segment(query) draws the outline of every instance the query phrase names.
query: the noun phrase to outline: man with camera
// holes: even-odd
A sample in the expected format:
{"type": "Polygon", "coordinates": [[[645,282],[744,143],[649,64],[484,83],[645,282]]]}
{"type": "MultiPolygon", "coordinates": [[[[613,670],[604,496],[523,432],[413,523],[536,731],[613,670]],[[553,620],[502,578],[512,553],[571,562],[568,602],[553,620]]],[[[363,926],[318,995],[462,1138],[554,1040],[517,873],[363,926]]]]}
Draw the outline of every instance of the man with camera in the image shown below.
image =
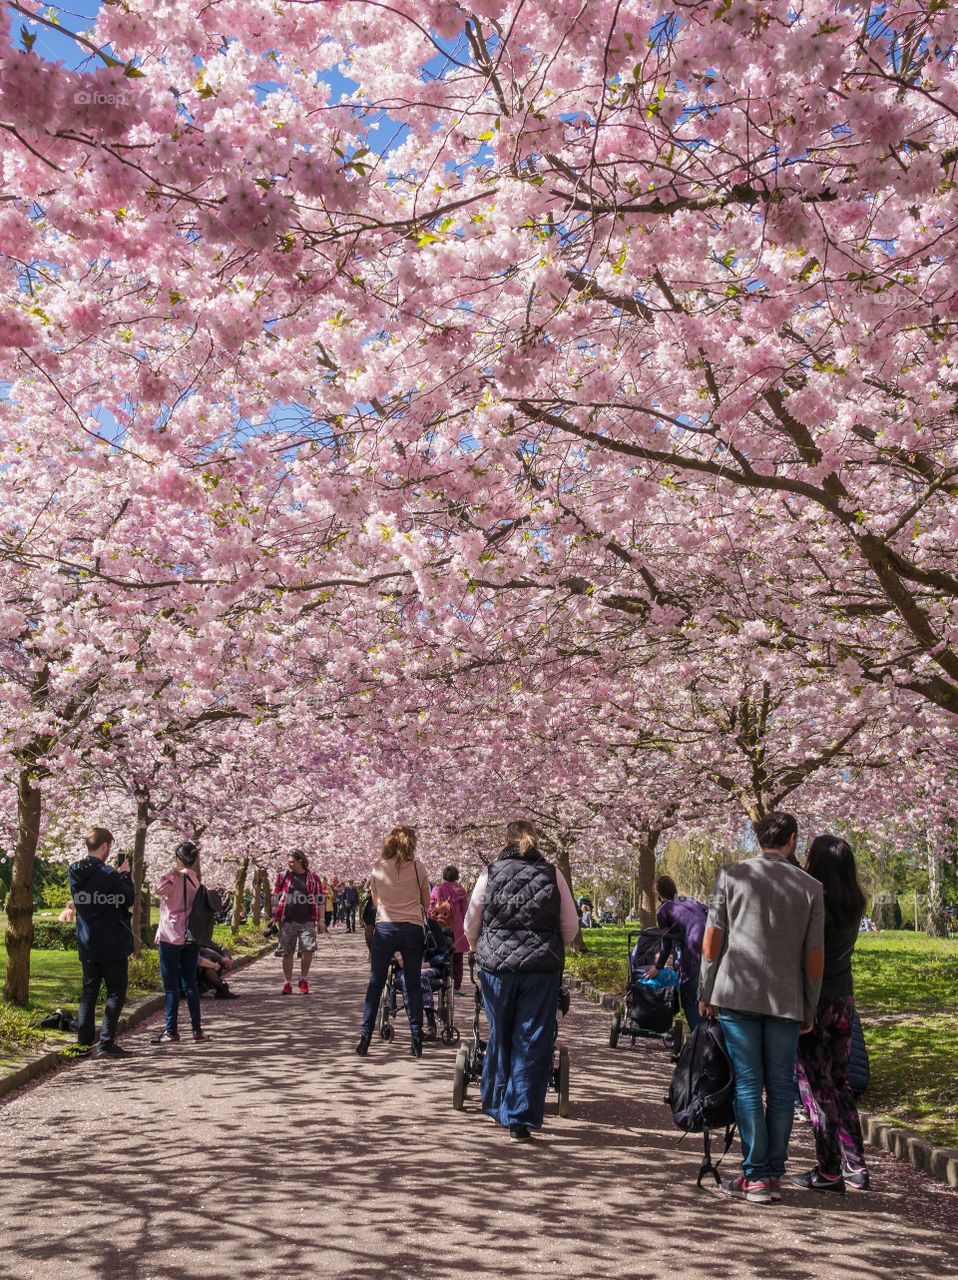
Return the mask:
{"type": "Polygon", "coordinates": [[[284,984],[281,994],[292,995],[292,979],[294,959],[298,948],[300,955],[299,991],[304,995],[309,993],[308,975],[313,955],[317,947],[317,934],[324,932],[326,927],[323,916],[324,894],[319,877],[308,870],[308,861],[302,850],[289,853],[287,870],[278,876],[273,891],[273,923],[279,928],[279,946],[276,952],[283,960],[284,984]]]}
{"type": "Polygon", "coordinates": [[[113,843],[113,834],[104,827],[93,827],[85,839],[88,856],[70,865],[68,877],[75,909],[78,952],[83,974],[83,982],[78,1014],[77,1053],[87,1053],[93,1048],[96,1005],[101,985],[106,986],[106,1002],[96,1057],[107,1060],[127,1057],[130,1053],[115,1042],[116,1029],[127,993],[129,955],[133,952],[131,913],[135,895],[129,864],[125,854],[116,868],[107,863],[113,843]]]}

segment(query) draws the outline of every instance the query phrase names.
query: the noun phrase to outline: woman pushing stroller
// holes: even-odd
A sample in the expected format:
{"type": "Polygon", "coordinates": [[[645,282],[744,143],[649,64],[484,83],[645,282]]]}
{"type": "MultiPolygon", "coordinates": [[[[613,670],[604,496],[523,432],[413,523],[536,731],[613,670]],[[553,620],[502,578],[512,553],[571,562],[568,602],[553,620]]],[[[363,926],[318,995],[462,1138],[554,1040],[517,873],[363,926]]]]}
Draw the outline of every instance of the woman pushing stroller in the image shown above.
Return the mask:
{"type": "Polygon", "coordinates": [[[536,827],[524,820],[508,824],[505,849],[478,879],[464,920],[465,933],[477,957],[489,1035],[483,1062],[481,1089],[483,1111],[509,1129],[512,1140],[530,1141],[530,1130],[541,1128],[551,1069],[558,999],[566,944],[574,939],[580,927],[575,903],[565,878],[538,852],[536,827]]]}

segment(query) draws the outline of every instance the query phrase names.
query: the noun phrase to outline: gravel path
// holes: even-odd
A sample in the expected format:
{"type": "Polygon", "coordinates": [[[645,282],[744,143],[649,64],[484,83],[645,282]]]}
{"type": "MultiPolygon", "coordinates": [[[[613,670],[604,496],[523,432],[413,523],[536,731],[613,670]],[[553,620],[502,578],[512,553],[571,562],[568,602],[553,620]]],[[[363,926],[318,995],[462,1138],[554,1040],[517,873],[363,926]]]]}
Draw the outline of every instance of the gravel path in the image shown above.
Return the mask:
{"type": "MultiPolygon", "coordinates": [[[[696,1189],[697,1139],[678,1146],[662,1101],[670,1072],[665,1052],[654,1043],[612,1051],[607,1046],[609,1015],[575,997],[561,1034],[572,1055],[573,1116],[560,1121],[549,1104],[546,1128],[531,1147],[520,1147],[477,1113],[475,1088],[461,1114],[450,1106],[454,1049],[428,1045],[422,1062],[409,1059],[404,1034],[388,1047],[376,1041],[365,1061],[353,1054],[365,974],[362,938],[337,936],[321,945],[310,996],[281,997],[279,961],[267,957],[238,976],[239,1002],[203,1002],[210,1042],[155,1048],[148,1043],[155,1026],[139,1028],[123,1041],[138,1056],[125,1063],[82,1062],[0,1104],[0,1280],[282,1280],[331,1275],[359,1280],[452,1280],[459,1277],[613,1277],[640,1280],[759,1277],[780,1280],[958,1277],[958,1195],[893,1158],[872,1153],[874,1192],[825,1201],[796,1191],[778,1207],[748,1206],[696,1189]]],[[[808,1167],[807,1129],[796,1128],[793,1169],[808,1167]]],[[[467,1035],[472,1002],[461,1002],[457,1020],[467,1035]]]]}

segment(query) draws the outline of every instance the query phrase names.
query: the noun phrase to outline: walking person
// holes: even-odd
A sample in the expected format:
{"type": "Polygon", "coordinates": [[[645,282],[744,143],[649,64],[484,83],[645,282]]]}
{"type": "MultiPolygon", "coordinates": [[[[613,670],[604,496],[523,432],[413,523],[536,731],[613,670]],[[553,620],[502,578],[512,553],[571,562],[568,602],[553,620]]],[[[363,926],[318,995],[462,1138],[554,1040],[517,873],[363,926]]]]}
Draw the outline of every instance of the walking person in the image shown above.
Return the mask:
{"type": "Polygon", "coordinates": [[[364,1003],[362,1028],[356,1051],[361,1057],[367,1054],[378,1008],[393,956],[399,952],[406,981],[404,985],[411,1040],[410,1056],[421,1057],[423,1040],[423,1009],[420,976],[424,943],[424,918],[429,905],[429,881],[424,865],[415,857],[417,838],[414,828],[399,825],[391,831],[369,878],[370,897],[376,909],[376,922],[372,935],[370,951],[371,972],[364,1003]]]}
{"type": "Polygon", "coordinates": [[[309,871],[307,857],[301,850],[289,853],[287,870],[278,875],[273,892],[273,919],[280,929],[277,953],[282,959],[284,982],[281,994],[292,995],[292,978],[295,955],[300,952],[300,975],[298,986],[301,994],[309,994],[308,976],[313,958],[318,945],[317,935],[325,932],[327,927],[320,913],[323,909],[324,891],[319,876],[309,871]]]}
{"type": "Polygon", "coordinates": [[[130,912],[134,901],[134,889],[128,861],[125,857],[115,869],[107,863],[115,838],[107,828],[96,826],[85,836],[86,856],[69,867],[68,876],[75,912],[78,954],[82,969],[83,981],[78,1013],[77,1055],[85,1055],[93,1049],[96,1005],[101,986],[106,986],[106,1000],[95,1057],[106,1060],[130,1056],[128,1051],[116,1043],[116,1030],[127,992],[129,955],[134,951],[130,912]]]}
{"type": "Polygon", "coordinates": [[[200,849],[192,842],[186,841],[177,846],[174,856],[174,867],[156,884],[156,893],[160,901],[160,918],[156,933],[160,969],[165,995],[165,1028],[150,1043],[162,1045],[180,1042],[178,1020],[181,989],[185,992],[191,1020],[193,1042],[200,1042],[206,1039],[201,1026],[201,1006],[198,985],[198,945],[189,931],[189,917],[200,883],[197,866],[200,849]]]}
{"type": "Polygon", "coordinates": [[[853,849],[844,839],[827,834],[816,837],[809,849],[804,870],[824,886],[824,972],[813,1028],[799,1038],[797,1067],[799,1090],[814,1131],[817,1164],[811,1171],[793,1176],[789,1181],[805,1190],[843,1194],[847,1185],[862,1191],[869,1187],[861,1125],[848,1076],[854,1005],[852,959],[866,903],[858,878],[853,849]]]}
{"type": "Polygon", "coordinates": [[[666,931],[654,966],[647,971],[646,978],[654,978],[672,954],[678,953],[679,996],[689,1032],[701,1021],[698,1006],[698,993],[703,943],[707,918],[707,908],[693,898],[678,895],[676,883],[669,875],[662,875],[655,880],[655,891],[660,903],[656,918],[658,927],[666,931]]]}
{"type": "Polygon", "coordinates": [[[538,851],[536,827],[528,821],[513,821],[506,827],[506,848],[477,880],[465,917],[464,928],[480,967],[480,983],[489,1032],[482,1070],[481,1095],[483,1110],[508,1130],[513,1141],[531,1141],[531,1130],[541,1128],[551,1068],[558,1000],[566,944],[574,939],[580,926],[575,902],[564,877],[538,851]]]}
{"type": "Polygon", "coordinates": [[[431,890],[431,905],[434,907],[441,903],[448,903],[452,914],[452,929],[454,937],[453,968],[454,991],[458,993],[462,985],[464,973],[464,955],[469,949],[469,943],[464,931],[464,922],[469,903],[469,896],[459,881],[459,868],[450,864],[443,869],[441,882],[431,890]]]}
{"type": "Polygon", "coordinates": [[[359,906],[359,891],[354,881],[350,880],[346,885],[342,894],[344,918],[347,933],[356,933],[357,927],[357,914],[359,906]]]}
{"type": "Polygon", "coordinates": [[[764,1204],[779,1202],[794,1112],[793,1072],[800,1031],[812,1028],[823,972],[823,901],[821,884],[792,863],[799,827],[790,813],[772,812],[753,825],[760,854],[720,870],[710,902],[701,969],[700,1014],[718,1017],[735,1074],[734,1110],[742,1145],[742,1175],[722,1182],[723,1191],[736,1198],[764,1204]]]}

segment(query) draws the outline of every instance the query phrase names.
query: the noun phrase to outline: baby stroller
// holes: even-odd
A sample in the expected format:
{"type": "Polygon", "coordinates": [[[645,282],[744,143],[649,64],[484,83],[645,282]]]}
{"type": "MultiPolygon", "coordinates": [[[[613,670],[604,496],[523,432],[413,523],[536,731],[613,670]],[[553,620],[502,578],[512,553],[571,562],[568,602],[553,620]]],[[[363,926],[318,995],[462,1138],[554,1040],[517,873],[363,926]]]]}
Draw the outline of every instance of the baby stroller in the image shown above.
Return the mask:
{"type": "MultiPolygon", "coordinates": [[[[430,968],[430,987],[433,994],[433,1012],[438,1028],[438,1038],[447,1045],[459,1042],[460,1033],[454,1022],[454,986],[452,972],[451,955],[446,955],[433,958],[430,968]]],[[[393,1041],[395,1030],[392,1021],[401,1007],[406,1008],[404,972],[398,960],[394,958],[390,964],[382,997],[377,1021],[381,1038],[385,1042],[393,1041]]],[[[423,982],[421,972],[413,976],[412,981],[423,982]]],[[[429,1008],[424,1005],[424,1020],[428,1022],[429,1008]]],[[[435,1037],[430,1033],[424,1037],[427,1042],[435,1037]]]]}
{"type": "MultiPolygon", "coordinates": [[[[481,1032],[481,1017],[483,1006],[481,989],[476,977],[474,953],[470,952],[468,958],[469,977],[474,989],[474,1007],[472,1043],[461,1045],[457,1055],[454,1078],[453,1105],[456,1110],[463,1110],[469,1084],[481,1078],[486,1045],[481,1032]]],[[[570,994],[568,988],[560,987],[555,1024],[553,1062],[550,1084],[558,1094],[558,1115],[564,1118],[570,1114],[569,1096],[570,1072],[569,1052],[566,1047],[558,1045],[559,1025],[559,1015],[565,1016],[570,1006],[570,994]]]]}
{"type": "Polygon", "coordinates": [[[647,977],[647,970],[654,965],[663,940],[668,937],[668,930],[649,928],[636,934],[628,933],[629,977],[624,1004],[613,1016],[610,1034],[610,1046],[616,1049],[621,1035],[629,1035],[633,1047],[637,1038],[657,1039],[666,1043],[675,1057],[681,1051],[685,1025],[676,1019],[679,1007],[678,976],[673,969],[662,969],[654,980],[647,977]]]}

